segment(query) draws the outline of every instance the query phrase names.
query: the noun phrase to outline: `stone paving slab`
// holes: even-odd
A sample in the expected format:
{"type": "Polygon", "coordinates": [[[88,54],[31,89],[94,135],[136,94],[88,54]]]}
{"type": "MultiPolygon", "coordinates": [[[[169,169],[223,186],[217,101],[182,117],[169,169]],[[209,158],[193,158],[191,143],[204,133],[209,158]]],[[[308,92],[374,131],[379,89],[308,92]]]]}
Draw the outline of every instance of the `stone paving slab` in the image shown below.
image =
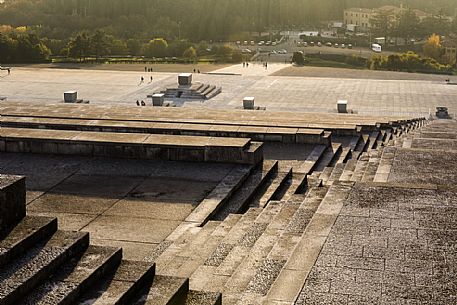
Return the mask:
{"type": "Polygon", "coordinates": [[[457,162],[455,162],[457,156],[457,152],[442,150],[431,150],[409,149],[400,148],[402,149],[397,149],[395,157],[393,161],[392,168],[389,177],[389,182],[407,183],[438,184],[444,184],[457,185],[457,177],[455,174],[457,170],[457,162]]]}
{"type": "MultiPolygon", "coordinates": [[[[269,75],[285,65],[273,65],[266,70],[256,65],[244,69],[237,65],[218,72],[229,73],[241,73],[242,75],[225,75],[195,74],[193,80],[222,87],[222,93],[209,101],[205,101],[205,105],[211,108],[231,108],[240,107],[244,96],[255,96],[257,104],[271,109],[322,112],[336,111],[336,101],[340,99],[348,99],[351,108],[361,113],[419,113],[427,114],[437,106],[448,106],[452,114],[457,111],[454,100],[454,86],[445,85],[443,75],[441,80],[430,80],[427,75],[416,80],[386,80],[338,78],[339,68],[328,71],[330,77],[299,77],[273,76],[269,75]]],[[[150,103],[146,98],[147,95],[176,85],[178,73],[153,73],[155,80],[151,83],[139,83],[140,76],[145,76],[143,72],[103,71],[77,69],[39,69],[15,68],[11,75],[2,79],[2,93],[10,100],[33,102],[58,102],[63,100],[63,92],[70,90],[77,90],[81,99],[89,100],[94,104],[126,104],[137,109],[136,100],[144,100],[150,103]]],[[[195,107],[190,103],[179,101],[187,107],[195,107]]],[[[396,76],[398,72],[385,72],[396,76]]]]}
{"type": "Polygon", "coordinates": [[[307,279],[296,304],[407,304],[419,302],[421,304],[453,304],[457,301],[454,261],[454,255],[457,239],[454,233],[457,222],[457,191],[448,189],[399,187],[383,184],[368,184],[358,183],[352,190],[331,230],[323,248],[307,279]]]}

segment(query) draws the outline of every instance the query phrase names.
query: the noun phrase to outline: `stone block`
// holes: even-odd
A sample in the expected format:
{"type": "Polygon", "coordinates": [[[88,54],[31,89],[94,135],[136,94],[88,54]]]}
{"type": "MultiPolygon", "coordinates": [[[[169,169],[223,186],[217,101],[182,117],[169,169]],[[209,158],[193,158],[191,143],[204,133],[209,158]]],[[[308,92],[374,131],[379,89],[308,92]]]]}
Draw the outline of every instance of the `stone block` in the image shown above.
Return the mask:
{"type": "Polygon", "coordinates": [[[337,109],[338,113],[345,113],[349,112],[347,110],[347,104],[348,104],[347,100],[338,100],[337,103],[337,109]]]}
{"type": "Polygon", "coordinates": [[[192,84],[192,74],[190,73],[182,73],[178,75],[178,84],[181,86],[188,86],[192,84]]]}
{"type": "Polygon", "coordinates": [[[245,97],[243,100],[243,108],[246,109],[253,110],[255,105],[255,98],[253,97],[245,97]]]}
{"type": "Polygon", "coordinates": [[[0,175],[0,230],[13,226],[26,216],[26,196],[25,177],[17,176],[4,175],[0,175]]]}
{"type": "Polygon", "coordinates": [[[64,93],[64,102],[67,103],[76,103],[77,99],[77,91],[67,91],[65,92],[64,93]]]}
{"type": "Polygon", "coordinates": [[[153,106],[163,106],[165,96],[166,95],[162,93],[152,94],[152,102],[153,106]]]}

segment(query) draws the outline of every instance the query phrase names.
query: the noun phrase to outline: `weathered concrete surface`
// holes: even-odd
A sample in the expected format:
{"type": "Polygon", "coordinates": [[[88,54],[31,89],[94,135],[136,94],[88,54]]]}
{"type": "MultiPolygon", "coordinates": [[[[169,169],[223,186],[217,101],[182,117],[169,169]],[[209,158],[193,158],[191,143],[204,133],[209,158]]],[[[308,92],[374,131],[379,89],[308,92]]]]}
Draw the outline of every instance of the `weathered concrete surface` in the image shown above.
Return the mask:
{"type": "Polygon", "coordinates": [[[388,181],[391,182],[406,183],[439,184],[447,185],[445,184],[456,185],[457,183],[457,175],[455,174],[457,171],[457,152],[442,150],[429,150],[409,149],[401,148],[396,151],[388,181]]]}
{"type": "Polygon", "coordinates": [[[25,183],[25,177],[18,176],[4,175],[0,175],[0,232],[18,223],[21,219],[25,217],[26,212],[25,183]]]}
{"type": "MultiPolygon", "coordinates": [[[[286,66],[273,64],[266,70],[260,65],[253,65],[245,69],[238,65],[217,71],[224,73],[240,73],[244,75],[220,75],[200,74],[194,75],[194,80],[223,87],[223,92],[209,101],[204,102],[206,106],[213,108],[231,108],[240,107],[244,96],[255,96],[258,104],[267,107],[267,110],[287,110],[321,112],[336,111],[335,103],[339,99],[348,99],[350,109],[363,113],[419,113],[427,114],[437,106],[447,106],[452,114],[457,112],[455,97],[455,86],[446,85],[444,80],[450,76],[438,76],[432,81],[427,74],[415,80],[398,80],[358,78],[338,78],[338,68],[327,72],[329,77],[305,77],[271,76],[270,74],[286,66]]],[[[140,77],[144,76],[144,72],[136,72],[52,69],[38,69],[16,68],[11,75],[1,80],[2,94],[10,100],[37,101],[61,101],[66,90],[77,90],[80,97],[95,103],[115,104],[122,103],[135,107],[136,100],[146,100],[146,96],[176,84],[177,73],[154,73],[154,82],[139,84],[140,77]]],[[[201,105],[201,103],[186,102],[186,106],[201,105]]],[[[397,72],[385,72],[394,78],[397,72]]]]}
{"type": "Polygon", "coordinates": [[[27,176],[28,214],[33,215],[59,217],[59,229],[91,232],[91,239],[98,245],[124,246],[124,258],[140,260],[150,255],[158,244],[181,223],[227,174],[234,166],[230,164],[169,162],[77,157],[5,153],[0,159],[0,167],[3,173],[27,176]]]}
{"type": "Polygon", "coordinates": [[[457,226],[457,193],[456,189],[428,188],[373,186],[358,183],[352,190],[328,236],[324,246],[305,283],[304,287],[296,304],[407,304],[411,303],[430,304],[454,304],[457,300],[456,290],[455,257],[457,237],[454,233],[457,226]]]}

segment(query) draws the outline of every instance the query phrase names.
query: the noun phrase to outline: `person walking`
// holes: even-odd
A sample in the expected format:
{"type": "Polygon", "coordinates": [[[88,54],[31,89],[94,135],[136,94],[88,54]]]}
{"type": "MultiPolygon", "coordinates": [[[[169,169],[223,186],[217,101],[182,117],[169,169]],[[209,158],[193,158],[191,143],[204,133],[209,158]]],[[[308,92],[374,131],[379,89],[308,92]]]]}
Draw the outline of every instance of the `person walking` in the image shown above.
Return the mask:
{"type": "Polygon", "coordinates": [[[11,69],[9,68],[7,70],[9,76],[11,72],[11,69]]]}

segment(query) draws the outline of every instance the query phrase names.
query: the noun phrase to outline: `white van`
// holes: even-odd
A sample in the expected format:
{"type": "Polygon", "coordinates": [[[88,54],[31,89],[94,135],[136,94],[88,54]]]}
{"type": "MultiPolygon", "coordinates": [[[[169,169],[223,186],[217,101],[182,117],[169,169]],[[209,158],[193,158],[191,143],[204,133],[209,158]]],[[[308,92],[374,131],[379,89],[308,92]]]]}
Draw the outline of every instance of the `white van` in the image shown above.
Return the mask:
{"type": "Polygon", "coordinates": [[[379,44],[377,44],[375,43],[371,45],[371,47],[372,51],[373,51],[377,53],[381,53],[382,50],[382,46],[379,44]]]}

